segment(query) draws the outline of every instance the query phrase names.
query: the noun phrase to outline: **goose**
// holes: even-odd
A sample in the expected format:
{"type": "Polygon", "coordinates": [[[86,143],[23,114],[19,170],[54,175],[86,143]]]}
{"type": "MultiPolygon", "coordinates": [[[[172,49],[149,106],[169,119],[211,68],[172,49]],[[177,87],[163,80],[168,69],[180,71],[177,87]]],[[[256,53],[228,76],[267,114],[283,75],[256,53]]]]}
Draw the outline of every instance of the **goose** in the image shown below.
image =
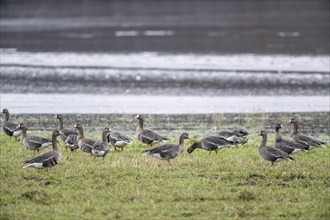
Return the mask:
{"type": "Polygon", "coordinates": [[[246,130],[242,129],[236,129],[232,131],[222,131],[218,133],[220,136],[227,137],[227,138],[233,136],[233,135],[239,137],[241,137],[249,135],[249,134],[246,130]]]}
{"type": "Polygon", "coordinates": [[[146,154],[152,156],[161,160],[166,160],[168,163],[170,159],[173,159],[182,153],[184,149],[184,140],[189,138],[187,133],[182,133],[179,139],[179,144],[166,144],[149,149],[143,152],[146,154]]]}
{"type": "Polygon", "coordinates": [[[63,125],[63,116],[61,114],[57,114],[53,117],[59,120],[59,124],[58,129],[60,133],[60,138],[61,138],[63,142],[65,142],[67,137],[72,134],[74,135],[78,135],[79,134],[75,131],[71,129],[64,128],[63,125]]]}
{"type": "Polygon", "coordinates": [[[263,130],[259,132],[259,135],[262,136],[262,140],[259,149],[259,153],[262,158],[266,160],[271,162],[271,165],[272,167],[275,162],[283,161],[281,160],[287,160],[291,161],[294,159],[287,154],[279,149],[272,147],[266,146],[267,140],[267,132],[263,130]]]}
{"type": "Polygon", "coordinates": [[[37,151],[38,154],[39,152],[39,150],[43,149],[51,145],[52,145],[52,140],[49,139],[44,137],[34,135],[32,136],[27,136],[27,127],[23,124],[19,124],[17,128],[20,128],[22,132],[21,136],[23,145],[28,149],[35,151],[33,152],[37,151]]]}
{"type": "Polygon", "coordinates": [[[3,109],[3,113],[5,118],[4,121],[3,125],[3,129],[6,135],[7,135],[11,138],[12,136],[16,138],[14,139],[17,140],[17,136],[18,138],[21,134],[22,133],[20,129],[17,128],[19,124],[15,122],[11,121],[9,121],[9,110],[7,109],[3,109]]]}
{"type": "Polygon", "coordinates": [[[73,127],[77,129],[78,129],[78,134],[77,139],[79,148],[83,151],[87,153],[90,153],[92,157],[92,146],[98,141],[92,139],[84,138],[84,134],[82,125],[81,124],[77,124],[73,127]]]}
{"type": "Polygon", "coordinates": [[[322,145],[326,144],[326,143],[309,137],[301,134],[298,131],[298,119],[294,118],[292,118],[287,122],[293,124],[293,129],[290,135],[292,141],[293,141],[297,143],[305,145],[305,146],[309,146],[309,150],[310,149],[318,147],[322,147],[322,145]]]}
{"type": "Polygon", "coordinates": [[[95,142],[92,147],[92,151],[91,152],[95,160],[95,157],[103,157],[103,160],[106,155],[107,155],[109,151],[109,147],[107,139],[107,135],[108,135],[110,131],[109,128],[104,128],[102,132],[102,142],[95,142]]]}
{"type": "Polygon", "coordinates": [[[310,148],[308,146],[302,145],[298,143],[294,142],[290,140],[283,139],[281,134],[280,129],[284,127],[283,126],[281,123],[276,123],[275,126],[276,135],[275,138],[275,148],[277,148],[287,153],[288,154],[292,154],[301,151],[306,151],[310,148]]]}
{"type": "Polygon", "coordinates": [[[46,173],[48,170],[48,168],[50,168],[56,165],[60,162],[62,157],[61,154],[58,142],[57,141],[57,136],[61,135],[60,134],[58,130],[54,130],[52,134],[52,140],[53,150],[48,151],[43,153],[32,159],[24,161],[25,165],[23,168],[25,168],[30,167],[38,169],[45,169],[46,173]]]}
{"type": "Polygon", "coordinates": [[[217,134],[222,137],[223,137],[229,141],[233,142],[237,144],[241,144],[243,145],[248,142],[248,137],[247,137],[249,134],[246,130],[242,129],[236,129],[232,131],[222,131],[217,134]]]}
{"type": "Polygon", "coordinates": [[[117,148],[121,148],[121,151],[127,145],[132,143],[132,139],[125,134],[121,132],[115,131],[114,131],[110,129],[107,137],[108,141],[109,142],[113,145],[115,150],[117,150],[117,148]]]}
{"type": "Polygon", "coordinates": [[[69,134],[71,135],[68,135],[64,142],[66,146],[66,148],[72,150],[70,151],[75,151],[79,148],[77,139],[78,135],[73,134],[69,134]]]}
{"type": "Polygon", "coordinates": [[[216,135],[212,135],[214,136],[207,136],[203,138],[199,141],[191,145],[187,150],[187,151],[190,155],[196,148],[202,149],[210,152],[208,153],[211,154],[211,151],[215,151],[217,153],[218,150],[223,148],[235,145],[235,143],[231,141],[229,141],[223,137],[216,135]]]}
{"type": "Polygon", "coordinates": [[[139,124],[137,128],[138,135],[138,139],[143,143],[147,144],[149,148],[151,145],[161,142],[168,142],[169,139],[160,135],[153,131],[148,129],[144,129],[143,122],[144,124],[144,120],[142,116],[141,115],[137,115],[136,118],[137,119],[139,120],[139,124]]]}

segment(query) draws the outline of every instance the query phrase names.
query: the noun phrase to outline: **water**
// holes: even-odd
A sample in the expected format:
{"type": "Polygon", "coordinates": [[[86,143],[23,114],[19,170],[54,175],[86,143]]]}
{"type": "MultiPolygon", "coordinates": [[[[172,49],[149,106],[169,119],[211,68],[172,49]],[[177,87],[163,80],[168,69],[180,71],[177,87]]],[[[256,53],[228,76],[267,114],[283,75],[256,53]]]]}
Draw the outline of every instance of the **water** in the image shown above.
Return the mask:
{"type": "Polygon", "coordinates": [[[0,27],[1,31],[1,48],[15,48],[25,51],[90,52],[100,52],[113,53],[150,51],[154,52],[177,53],[204,53],[239,54],[243,53],[266,54],[291,54],[298,55],[305,54],[324,55],[330,53],[329,35],[329,1],[325,0],[311,1],[258,1],[252,0],[240,1],[184,0],[179,2],[166,0],[156,1],[70,1],[63,1],[43,0],[42,2],[34,0],[24,1],[18,1],[2,0],[0,9],[1,15],[0,27]]]}
{"type": "Polygon", "coordinates": [[[329,40],[329,1],[323,1],[178,1],[49,1],[15,1],[3,0],[0,7],[1,53],[0,61],[1,91],[1,108],[8,108],[15,113],[42,113],[56,111],[70,113],[119,113],[182,114],[234,112],[283,112],[329,111],[330,62],[329,57],[330,47],[329,40]]]}

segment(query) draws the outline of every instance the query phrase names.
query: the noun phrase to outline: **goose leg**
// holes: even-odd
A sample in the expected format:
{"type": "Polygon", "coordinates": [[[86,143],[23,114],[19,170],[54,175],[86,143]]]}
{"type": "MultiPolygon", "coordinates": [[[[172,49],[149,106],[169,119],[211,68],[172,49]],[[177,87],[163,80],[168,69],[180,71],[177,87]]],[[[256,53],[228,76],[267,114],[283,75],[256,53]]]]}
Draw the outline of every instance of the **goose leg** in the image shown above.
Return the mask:
{"type": "Polygon", "coordinates": [[[217,155],[217,150],[215,152],[217,155]]]}

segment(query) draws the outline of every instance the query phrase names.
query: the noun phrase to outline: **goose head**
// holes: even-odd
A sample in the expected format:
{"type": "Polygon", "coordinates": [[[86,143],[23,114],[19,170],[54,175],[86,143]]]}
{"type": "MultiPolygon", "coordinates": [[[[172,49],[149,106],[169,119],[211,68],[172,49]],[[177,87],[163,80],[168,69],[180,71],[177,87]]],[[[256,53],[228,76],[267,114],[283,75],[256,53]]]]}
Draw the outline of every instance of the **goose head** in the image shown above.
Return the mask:
{"type": "Polygon", "coordinates": [[[63,118],[61,114],[57,114],[53,117],[57,119],[62,119],[63,118]]]}
{"type": "Polygon", "coordinates": [[[9,114],[9,113],[8,109],[3,109],[2,113],[5,114],[9,114]]]}
{"type": "Polygon", "coordinates": [[[52,136],[56,137],[60,135],[61,134],[59,130],[54,130],[52,134],[52,136]]]}
{"type": "Polygon", "coordinates": [[[298,119],[294,117],[295,118],[292,118],[287,122],[293,124],[298,123],[298,119]]]}
{"type": "Polygon", "coordinates": [[[183,133],[181,136],[182,139],[189,139],[189,137],[187,133],[183,133]]]}
{"type": "Polygon", "coordinates": [[[277,122],[275,125],[275,129],[276,131],[282,128],[283,128],[283,126],[281,122],[277,122]]]}
{"type": "Polygon", "coordinates": [[[72,127],[78,129],[82,129],[82,125],[80,124],[76,124],[72,127]]]}
{"type": "Polygon", "coordinates": [[[267,132],[264,130],[262,130],[258,132],[259,135],[263,137],[267,136],[267,132]]]}
{"type": "Polygon", "coordinates": [[[25,129],[23,128],[27,129],[25,125],[23,123],[19,123],[21,124],[17,124],[19,125],[15,128],[18,129],[25,129]]]}
{"type": "Polygon", "coordinates": [[[107,127],[105,127],[102,132],[103,135],[104,133],[107,137],[110,133],[112,131],[107,127]]]}

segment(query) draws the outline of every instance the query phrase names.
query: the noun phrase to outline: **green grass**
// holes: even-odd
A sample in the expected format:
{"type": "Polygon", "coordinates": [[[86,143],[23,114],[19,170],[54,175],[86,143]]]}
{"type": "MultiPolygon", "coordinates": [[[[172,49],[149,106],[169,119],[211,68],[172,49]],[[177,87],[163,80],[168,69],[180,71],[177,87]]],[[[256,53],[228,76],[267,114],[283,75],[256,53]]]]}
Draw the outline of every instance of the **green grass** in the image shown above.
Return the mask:
{"type": "MultiPolygon", "coordinates": [[[[170,163],[140,154],[146,148],[137,142],[125,148],[123,152],[112,151],[104,160],[100,158],[93,159],[87,154],[80,151],[71,154],[61,146],[63,158],[61,163],[53,168],[47,173],[32,168],[22,169],[22,161],[34,157],[33,152],[25,149],[19,141],[15,141],[0,133],[1,151],[0,157],[1,195],[1,219],[141,219],[286,219],[330,219],[330,166],[329,162],[330,154],[329,144],[326,148],[315,149],[307,153],[303,152],[293,155],[294,161],[283,161],[270,168],[270,163],[262,159],[258,153],[258,147],[261,137],[255,136],[251,137],[250,142],[242,147],[224,149],[210,155],[206,151],[198,150],[189,155],[186,151],[170,163]]],[[[186,148],[193,141],[189,140],[186,144],[186,148]]],[[[49,136],[49,132],[41,134],[49,136]]],[[[274,137],[270,137],[270,145],[274,137]]],[[[177,142],[177,137],[172,140],[177,142]]],[[[85,135],[96,137],[91,134],[85,135]]]]}

